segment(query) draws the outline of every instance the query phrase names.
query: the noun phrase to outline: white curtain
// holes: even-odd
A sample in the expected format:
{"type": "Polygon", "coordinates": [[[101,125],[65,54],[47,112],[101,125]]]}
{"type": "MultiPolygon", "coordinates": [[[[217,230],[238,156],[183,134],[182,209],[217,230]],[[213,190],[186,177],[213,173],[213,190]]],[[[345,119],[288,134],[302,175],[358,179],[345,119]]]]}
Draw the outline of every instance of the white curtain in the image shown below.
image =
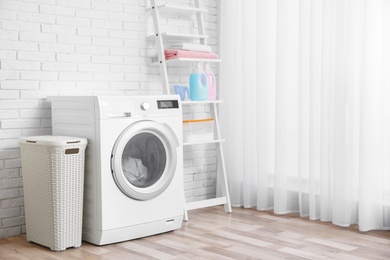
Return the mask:
{"type": "Polygon", "coordinates": [[[233,206],[255,207],[259,210],[272,210],[278,214],[296,212],[303,216],[333,223],[342,226],[358,224],[361,231],[376,229],[390,229],[390,0],[230,0],[221,2],[221,33],[220,98],[225,100],[220,109],[221,131],[227,141],[224,145],[231,197],[233,206]]]}

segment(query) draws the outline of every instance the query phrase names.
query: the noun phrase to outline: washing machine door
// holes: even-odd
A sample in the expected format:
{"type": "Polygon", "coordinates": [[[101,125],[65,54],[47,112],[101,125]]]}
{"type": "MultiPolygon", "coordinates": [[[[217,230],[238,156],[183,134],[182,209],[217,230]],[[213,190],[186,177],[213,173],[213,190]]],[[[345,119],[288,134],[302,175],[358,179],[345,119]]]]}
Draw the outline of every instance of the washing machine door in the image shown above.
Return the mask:
{"type": "Polygon", "coordinates": [[[177,148],[179,144],[176,136],[173,131],[167,124],[163,124],[153,121],[144,120],[133,124],[123,131],[117,140],[112,151],[111,160],[111,168],[113,177],[120,190],[127,196],[137,200],[149,200],[159,195],[166,190],[172,180],[176,171],[177,159],[177,148]]]}

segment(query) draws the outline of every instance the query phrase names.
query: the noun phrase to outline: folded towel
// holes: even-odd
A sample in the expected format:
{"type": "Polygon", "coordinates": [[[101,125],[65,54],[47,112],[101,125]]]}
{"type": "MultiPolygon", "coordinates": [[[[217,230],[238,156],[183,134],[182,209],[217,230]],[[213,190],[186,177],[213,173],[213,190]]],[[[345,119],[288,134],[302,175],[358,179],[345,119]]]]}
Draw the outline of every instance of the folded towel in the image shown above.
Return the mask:
{"type": "Polygon", "coordinates": [[[192,51],[211,52],[212,52],[212,48],[210,46],[206,45],[190,43],[174,43],[167,46],[166,45],[166,49],[179,49],[192,51]]]}
{"type": "Polygon", "coordinates": [[[164,52],[166,60],[178,58],[190,58],[209,59],[218,59],[219,57],[216,53],[208,52],[204,52],[190,51],[178,49],[168,49],[164,51],[164,52]]]}

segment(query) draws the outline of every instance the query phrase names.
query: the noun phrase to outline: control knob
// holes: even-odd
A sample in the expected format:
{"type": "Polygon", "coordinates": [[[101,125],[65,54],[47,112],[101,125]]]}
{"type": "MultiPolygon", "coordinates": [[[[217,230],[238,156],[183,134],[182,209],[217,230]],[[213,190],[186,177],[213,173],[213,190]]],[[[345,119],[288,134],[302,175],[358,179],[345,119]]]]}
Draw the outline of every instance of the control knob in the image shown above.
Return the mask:
{"type": "Polygon", "coordinates": [[[148,110],[150,106],[149,105],[147,102],[142,102],[140,106],[142,110],[146,111],[147,110],[148,110]]]}

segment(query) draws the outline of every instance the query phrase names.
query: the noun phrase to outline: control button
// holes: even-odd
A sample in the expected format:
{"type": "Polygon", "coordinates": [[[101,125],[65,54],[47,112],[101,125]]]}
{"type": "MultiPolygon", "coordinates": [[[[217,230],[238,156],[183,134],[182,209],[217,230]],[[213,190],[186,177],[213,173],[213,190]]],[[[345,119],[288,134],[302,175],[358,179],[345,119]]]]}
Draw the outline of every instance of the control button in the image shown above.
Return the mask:
{"type": "Polygon", "coordinates": [[[147,102],[145,102],[141,103],[141,106],[140,106],[142,110],[146,111],[147,110],[148,110],[150,106],[149,105],[147,102]]]}

